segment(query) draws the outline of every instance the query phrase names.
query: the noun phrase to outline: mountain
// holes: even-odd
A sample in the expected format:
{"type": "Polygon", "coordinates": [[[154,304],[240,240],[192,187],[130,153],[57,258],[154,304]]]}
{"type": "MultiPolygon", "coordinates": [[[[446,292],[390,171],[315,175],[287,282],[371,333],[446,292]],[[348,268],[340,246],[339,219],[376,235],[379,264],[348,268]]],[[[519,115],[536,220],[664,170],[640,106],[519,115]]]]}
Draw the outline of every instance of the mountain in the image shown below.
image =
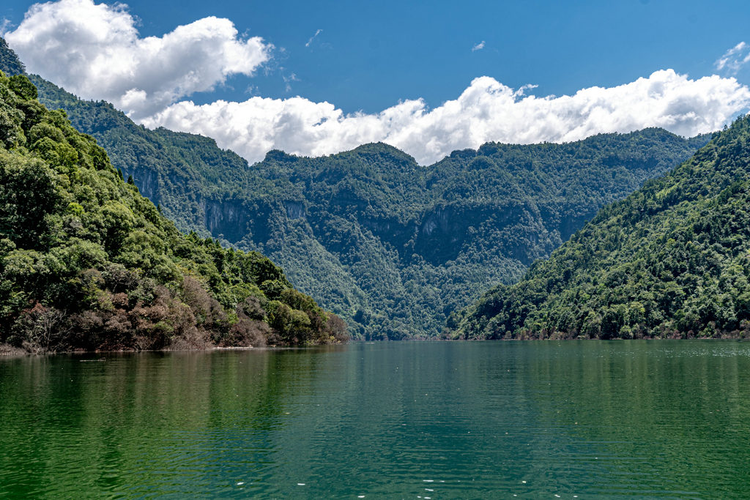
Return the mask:
{"type": "Polygon", "coordinates": [[[402,338],[416,335],[437,335],[451,311],[471,302],[482,291],[498,283],[511,283],[520,278],[530,262],[548,255],[605,204],[628,194],[651,176],[668,169],[676,159],[691,152],[692,143],[661,130],[648,130],[633,134],[597,136],[577,143],[521,146],[488,143],[476,151],[459,151],[433,166],[421,167],[405,153],[380,143],[325,158],[301,158],[272,151],[264,161],[253,166],[262,178],[275,181],[281,190],[247,192],[247,203],[258,216],[248,219],[246,235],[238,243],[244,247],[260,249],[279,262],[301,288],[354,320],[368,338],[402,338]],[[332,294],[349,290],[342,298],[332,294]]]}
{"type": "Polygon", "coordinates": [[[624,200],[609,205],[547,260],[536,263],[518,284],[495,288],[469,307],[451,316],[448,335],[453,338],[552,338],[729,337],[748,337],[750,325],[750,117],[743,117],[728,129],[718,134],[690,159],[663,177],[650,181],[624,200]]]}
{"type": "Polygon", "coordinates": [[[420,166],[409,155],[384,144],[369,144],[347,152],[320,158],[303,158],[272,150],[263,161],[251,166],[232,152],[219,149],[213,140],[194,135],[139,127],[106,102],[84,101],[36,76],[31,76],[45,105],[65,110],[76,128],[93,136],[109,152],[113,165],[124,173],[182,230],[215,237],[225,245],[262,252],[284,268],[292,284],[347,320],[355,337],[371,339],[437,336],[450,312],[467,305],[492,286],[516,282],[535,259],[546,257],[605,205],[628,195],[646,180],[662,174],[691,155],[708,141],[707,135],[688,140],[656,128],[628,134],[607,134],[568,144],[515,145],[488,143],[476,150],[457,151],[434,165],[420,166]]]}
{"type": "Polygon", "coordinates": [[[110,164],[106,153],[93,138],[73,129],[63,111],[48,111],[37,99],[37,90],[25,75],[6,76],[0,72],[0,343],[30,350],[195,348],[273,343],[282,344],[315,343],[345,340],[346,333],[343,321],[321,309],[311,298],[294,289],[279,268],[261,254],[223,249],[216,240],[181,234],[166,217],[110,164]]]}

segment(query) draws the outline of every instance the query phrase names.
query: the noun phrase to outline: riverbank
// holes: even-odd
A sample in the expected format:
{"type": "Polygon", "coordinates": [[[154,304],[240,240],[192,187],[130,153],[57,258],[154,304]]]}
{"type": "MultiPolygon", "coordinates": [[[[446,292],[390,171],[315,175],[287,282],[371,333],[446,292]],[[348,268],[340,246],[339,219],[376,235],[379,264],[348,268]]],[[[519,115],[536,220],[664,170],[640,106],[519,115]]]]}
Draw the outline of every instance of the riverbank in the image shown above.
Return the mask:
{"type": "Polygon", "coordinates": [[[12,346],[8,344],[0,344],[0,358],[51,355],[61,354],[64,355],[77,354],[81,355],[86,354],[120,354],[124,353],[169,352],[197,352],[220,351],[239,351],[262,350],[284,350],[325,345],[344,345],[344,342],[336,342],[338,343],[314,344],[299,346],[282,345],[262,346],[215,346],[193,347],[185,347],[184,345],[174,346],[162,349],[126,349],[68,350],[47,350],[41,349],[29,350],[12,346]]]}
{"type": "Polygon", "coordinates": [[[7,357],[16,356],[22,356],[26,355],[31,354],[25,350],[11,346],[7,344],[0,344],[0,356],[7,357]]]}

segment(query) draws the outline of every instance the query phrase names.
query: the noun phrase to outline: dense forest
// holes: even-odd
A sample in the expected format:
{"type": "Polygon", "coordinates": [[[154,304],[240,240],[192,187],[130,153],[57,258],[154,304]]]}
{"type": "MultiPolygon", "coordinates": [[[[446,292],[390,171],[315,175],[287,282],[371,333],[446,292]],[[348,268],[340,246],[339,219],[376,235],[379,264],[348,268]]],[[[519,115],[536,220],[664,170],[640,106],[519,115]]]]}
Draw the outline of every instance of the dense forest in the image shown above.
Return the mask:
{"type": "Polygon", "coordinates": [[[709,140],[707,136],[687,140],[657,128],[628,134],[607,134],[568,144],[513,145],[489,143],[476,150],[457,151],[434,165],[420,166],[409,155],[384,144],[369,144],[347,152],[320,158],[303,158],[272,150],[263,161],[251,166],[236,154],[218,148],[213,140],[201,136],[141,128],[106,102],[84,101],[32,74],[42,102],[52,109],[63,108],[76,128],[95,137],[108,152],[113,163],[182,230],[217,239],[224,245],[263,253],[281,265],[292,283],[346,320],[354,337],[372,339],[437,336],[451,311],[466,306],[494,285],[515,283],[534,260],[545,257],[596,214],[598,209],[633,192],[646,180],[661,174],[683,161],[709,140]]]}
{"type": "Polygon", "coordinates": [[[690,159],[664,177],[647,182],[645,186],[622,201],[609,205],[547,260],[537,262],[517,285],[497,287],[469,307],[451,316],[447,335],[452,338],[492,339],[501,338],[538,338],[747,337],[750,330],[750,117],[744,117],[722,132],[690,159]]]}
{"type": "Polygon", "coordinates": [[[648,130],[633,134],[597,136],[577,143],[521,146],[488,143],[476,151],[459,151],[433,166],[421,167],[407,154],[384,144],[365,145],[352,151],[325,158],[301,158],[277,152],[268,153],[266,160],[253,166],[262,177],[279,183],[277,192],[253,191],[249,200],[259,218],[249,219],[240,246],[262,249],[288,269],[295,283],[325,303],[342,304],[367,338],[397,338],[438,335],[450,312],[469,303],[494,284],[515,282],[534,260],[548,255],[595,214],[599,207],[629,194],[646,179],[673,166],[680,159],[686,158],[698,145],[660,130],[648,130]]]}
{"type": "Polygon", "coordinates": [[[181,234],[153,203],[139,193],[139,189],[110,164],[107,154],[92,138],[73,129],[63,111],[48,111],[37,99],[37,89],[23,74],[7,77],[0,73],[0,343],[28,350],[203,348],[210,346],[240,346],[272,344],[300,344],[343,341],[347,337],[344,321],[318,307],[312,298],[294,289],[278,266],[258,253],[223,249],[216,239],[181,234]]]}

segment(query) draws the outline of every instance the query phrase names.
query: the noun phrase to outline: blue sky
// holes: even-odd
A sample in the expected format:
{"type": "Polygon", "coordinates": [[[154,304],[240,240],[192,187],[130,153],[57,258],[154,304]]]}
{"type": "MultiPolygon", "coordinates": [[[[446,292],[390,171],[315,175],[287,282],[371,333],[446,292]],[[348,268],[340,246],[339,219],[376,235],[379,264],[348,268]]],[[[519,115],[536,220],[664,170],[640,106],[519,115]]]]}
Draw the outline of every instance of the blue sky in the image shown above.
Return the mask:
{"type": "MultiPolygon", "coordinates": [[[[740,64],[750,49],[742,46],[735,56],[735,66],[718,69],[715,63],[729,50],[750,39],[750,2],[730,1],[725,2],[653,0],[484,2],[476,1],[331,1],[315,2],[291,0],[226,2],[137,0],[128,2],[124,12],[133,17],[139,37],[159,37],[211,15],[232,21],[239,41],[262,36],[264,60],[251,68],[233,72],[217,68],[223,76],[187,92],[173,92],[160,104],[138,110],[128,108],[128,101],[113,94],[95,95],[59,69],[45,73],[51,53],[35,54],[16,37],[5,35],[32,70],[87,98],[107,98],[146,125],[164,125],[214,136],[223,145],[241,149],[240,142],[261,139],[256,132],[233,139],[197,125],[207,117],[197,118],[198,108],[182,109],[176,115],[151,117],[165,105],[189,100],[198,107],[222,100],[241,103],[254,96],[277,100],[278,109],[307,104],[288,100],[296,95],[311,103],[331,103],[340,115],[332,115],[330,110],[317,111],[314,126],[359,112],[374,116],[405,101],[421,100],[422,109],[409,112],[423,114],[461,96],[478,77],[488,77],[514,91],[528,84],[537,86],[524,92],[541,98],[568,95],[593,87],[616,88],[668,69],[693,81],[715,74],[726,80],[734,76],[743,89],[750,81],[750,65],[740,64]]],[[[362,122],[343,131],[312,132],[309,140],[327,147],[303,147],[281,136],[264,141],[267,145],[244,155],[254,161],[264,148],[284,146],[303,154],[323,154],[375,137],[405,148],[414,140],[398,139],[395,130],[362,132],[362,122]]],[[[745,98],[722,83],[720,88],[703,85],[721,99],[738,101],[731,107],[691,128],[679,120],[672,128],[676,133],[701,132],[746,109],[745,98]]],[[[458,139],[439,138],[431,151],[411,152],[424,161],[431,161],[463,141],[473,148],[478,140],[494,139],[489,132],[443,131],[458,139]]],[[[5,0],[0,10],[7,34],[17,30],[32,2],[5,0]]],[[[514,129],[494,140],[533,142],[537,139],[565,140],[596,132],[596,126],[587,125],[581,134],[520,134],[514,129]]],[[[617,125],[604,124],[602,131],[633,129],[640,121],[620,119],[617,125]]],[[[667,126],[654,117],[653,125],[667,126]]],[[[70,30],[57,29],[53,37],[70,30]]],[[[695,109],[706,109],[705,101],[695,109]]]]}

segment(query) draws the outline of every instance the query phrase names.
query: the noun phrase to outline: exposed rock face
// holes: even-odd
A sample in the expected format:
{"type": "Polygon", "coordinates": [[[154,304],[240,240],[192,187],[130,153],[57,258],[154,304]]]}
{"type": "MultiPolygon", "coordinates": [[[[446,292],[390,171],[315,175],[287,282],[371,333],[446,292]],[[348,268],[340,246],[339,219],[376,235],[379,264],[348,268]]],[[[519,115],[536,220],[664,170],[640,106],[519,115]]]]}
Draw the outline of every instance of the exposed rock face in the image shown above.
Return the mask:
{"type": "Polygon", "coordinates": [[[287,217],[290,219],[304,219],[306,215],[306,210],[304,204],[296,202],[285,202],[284,204],[286,211],[287,217]]]}
{"type": "Polygon", "coordinates": [[[212,235],[218,236],[229,241],[238,241],[246,234],[246,230],[250,213],[242,200],[232,199],[222,201],[201,199],[201,204],[204,214],[205,226],[212,235]]]}
{"type": "Polygon", "coordinates": [[[152,169],[135,167],[131,169],[124,169],[123,174],[125,177],[132,176],[141,193],[148,198],[155,204],[160,204],[160,190],[158,174],[152,169]]]}

